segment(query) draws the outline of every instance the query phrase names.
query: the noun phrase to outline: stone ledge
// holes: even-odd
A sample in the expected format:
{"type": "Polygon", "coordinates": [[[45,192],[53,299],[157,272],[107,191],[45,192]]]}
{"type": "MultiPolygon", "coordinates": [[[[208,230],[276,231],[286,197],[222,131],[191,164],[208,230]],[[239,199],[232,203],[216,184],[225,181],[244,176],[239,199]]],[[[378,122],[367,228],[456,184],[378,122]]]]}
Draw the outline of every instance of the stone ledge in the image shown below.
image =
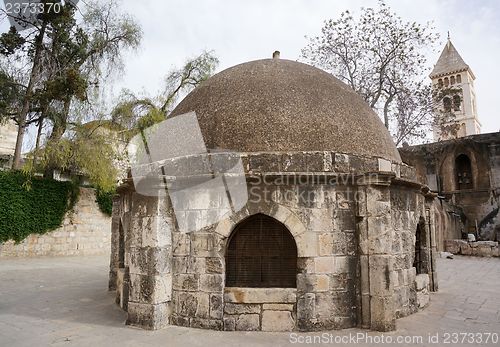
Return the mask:
{"type": "Polygon", "coordinates": [[[296,303],[296,288],[250,288],[230,287],[226,287],[224,291],[224,299],[226,303],[296,303]]]}
{"type": "Polygon", "coordinates": [[[500,248],[498,242],[490,241],[485,241],[469,242],[464,240],[456,239],[451,240],[445,240],[445,251],[449,252],[453,254],[462,255],[472,256],[487,257],[500,257],[500,248]]]}

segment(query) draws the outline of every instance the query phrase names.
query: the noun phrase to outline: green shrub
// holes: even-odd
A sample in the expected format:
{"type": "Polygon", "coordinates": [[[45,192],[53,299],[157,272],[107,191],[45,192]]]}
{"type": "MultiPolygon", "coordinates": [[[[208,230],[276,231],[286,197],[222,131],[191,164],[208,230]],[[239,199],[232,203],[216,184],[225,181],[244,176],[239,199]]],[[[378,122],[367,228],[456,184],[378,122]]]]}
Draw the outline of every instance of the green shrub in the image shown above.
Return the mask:
{"type": "Polygon", "coordinates": [[[19,243],[32,233],[42,234],[60,227],[68,210],[72,209],[78,198],[79,187],[71,182],[61,182],[50,179],[32,178],[20,172],[6,171],[0,173],[0,243],[11,239],[19,243]]]}
{"type": "Polygon", "coordinates": [[[113,203],[112,201],[114,194],[115,196],[115,190],[107,192],[99,189],[97,189],[96,192],[96,201],[98,204],[100,211],[109,216],[111,216],[112,212],[112,207],[113,203]]]}

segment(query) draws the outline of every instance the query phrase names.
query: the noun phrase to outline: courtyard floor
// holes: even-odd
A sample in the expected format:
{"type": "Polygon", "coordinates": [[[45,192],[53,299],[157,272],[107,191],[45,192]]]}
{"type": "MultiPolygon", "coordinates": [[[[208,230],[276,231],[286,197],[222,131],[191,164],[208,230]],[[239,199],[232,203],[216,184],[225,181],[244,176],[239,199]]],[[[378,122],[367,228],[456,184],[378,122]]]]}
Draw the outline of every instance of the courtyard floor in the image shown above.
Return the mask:
{"type": "Polygon", "coordinates": [[[500,341],[494,342],[494,335],[490,335],[489,343],[485,343],[489,333],[500,334],[500,258],[470,258],[456,256],[454,260],[438,259],[440,291],[432,295],[430,306],[421,312],[397,321],[398,331],[382,334],[359,329],[310,334],[302,333],[222,332],[173,327],[158,331],[146,331],[124,325],[126,314],[114,304],[114,294],[107,292],[108,257],[94,257],[78,257],[0,259],[0,346],[195,346],[212,347],[313,345],[343,345],[342,340],[351,346],[380,345],[384,342],[390,342],[394,345],[416,346],[449,345],[477,346],[500,345],[500,341]],[[406,339],[406,343],[399,343],[399,339],[406,339]],[[455,343],[455,338],[465,343],[455,343]]]}

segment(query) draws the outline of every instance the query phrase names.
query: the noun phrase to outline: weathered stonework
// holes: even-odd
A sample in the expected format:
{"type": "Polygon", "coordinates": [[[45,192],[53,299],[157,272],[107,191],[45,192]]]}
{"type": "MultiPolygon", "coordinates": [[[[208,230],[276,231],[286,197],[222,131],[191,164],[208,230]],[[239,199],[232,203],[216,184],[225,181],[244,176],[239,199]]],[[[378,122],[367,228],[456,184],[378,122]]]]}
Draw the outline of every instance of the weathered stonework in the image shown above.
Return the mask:
{"type": "Polygon", "coordinates": [[[470,242],[463,240],[445,240],[445,251],[455,254],[464,255],[484,257],[499,257],[500,255],[499,249],[500,249],[498,242],[490,241],[484,241],[470,242]]]}
{"type": "MultiPolygon", "coordinates": [[[[332,113],[330,121],[338,116],[352,118],[346,129],[349,134],[342,142],[327,128],[328,137],[322,135],[326,122],[317,123],[316,128],[288,126],[288,133],[278,127],[296,110],[287,103],[269,102],[265,93],[252,94],[238,101],[226,94],[227,104],[217,94],[209,101],[198,88],[189,100],[172,113],[175,118],[186,105],[193,104],[206,145],[232,149],[238,153],[213,152],[170,158],[134,167],[134,180],[128,179],[119,189],[113,212],[113,237],[109,288],[117,291],[122,307],[128,299],[128,323],[153,330],[169,324],[197,328],[233,331],[314,331],[360,327],[383,331],[395,330],[397,318],[417,311],[424,294],[416,282],[417,274],[428,274],[428,291],[437,289],[435,266],[435,232],[429,206],[434,196],[415,180],[415,170],[402,162],[383,125],[383,137],[364,136],[372,121],[382,125],[373,113],[357,102],[344,105],[347,113],[340,114],[326,106],[320,110],[323,115],[332,113]],[[261,265],[257,278],[250,268],[231,266],[230,246],[238,233],[238,228],[258,216],[275,221],[280,228],[281,243],[293,251],[284,260],[296,262],[286,268],[287,282],[280,287],[258,283],[239,285],[229,274],[233,271],[249,275],[252,280],[277,277],[278,271],[265,273],[267,268],[261,265]],[[249,193],[244,206],[232,207],[232,188],[228,183],[239,177],[237,188],[249,193]],[[223,175],[226,182],[222,188],[209,189],[203,184],[214,178],[215,171],[223,175]],[[214,127],[213,115],[203,111],[214,106],[220,128],[214,127]],[[265,120],[276,120],[275,127],[263,132],[265,120]],[[154,193],[157,189],[156,196],[141,196],[138,187],[154,193]],[[255,120],[240,113],[250,111],[249,105],[260,111],[251,113],[255,120]],[[242,164],[242,172],[234,173],[235,159],[242,164]],[[185,182],[190,182],[188,190],[175,190],[185,182]],[[122,271],[129,274],[128,281],[120,280],[122,271]],[[128,284],[128,298],[122,294],[128,284]],[[218,170],[210,170],[212,163],[218,170]]],[[[263,65],[271,73],[279,74],[295,63],[256,62],[255,71],[261,71],[263,65]]],[[[239,74],[203,90],[208,94],[221,92],[234,83],[243,83],[239,74]]],[[[307,98],[298,106],[309,115],[296,121],[310,120],[318,115],[303,105],[317,106],[307,98]]],[[[270,269],[278,257],[274,253],[257,256],[269,258],[270,269]]],[[[267,88],[274,80],[264,76],[259,88],[267,88]]],[[[300,64],[296,72],[301,75],[308,68],[300,64]]],[[[259,239],[257,248],[271,246],[259,239]]],[[[293,73],[286,73],[286,79],[293,77],[293,73]]],[[[257,73],[246,78],[259,78],[257,73]]],[[[255,259],[247,254],[242,259],[255,259]]],[[[350,94],[350,103],[356,96],[350,94]]]]}
{"type": "Polygon", "coordinates": [[[17,244],[13,241],[9,241],[4,243],[0,243],[0,257],[63,256],[96,255],[100,255],[109,253],[111,238],[111,218],[101,212],[95,200],[95,190],[88,188],[80,188],[80,192],[79,199],[73,209],[73,210],[67,213],[63,221],[62,226],[55,230],[42,235],[34,234],[30,235],[24,240],[17,244]]]}
{"type": "MultiPolygon", "coordinates": [[[[127,323],[153,329],[170,324],[220,330],[306,331],[348,328],[358,326],[384,331],[395,329],[395,319],[416,312],[427,297],[416,288],[415,249],[415,231],[421,222],[425,239],[421,243],[419,271],[431,275],[431,284],[435,282],[433,262],[432,229],[428,201],[432,201],[432,196],[426,198],[420,191],[421,186],[412,181],[412,170],[403,165],[344,154],[313,152],[303,156],[266,154],[260,161],[257,154],[247,155],[247,186],[259,199],[249,200],[243,209],[199,231],[184,233],[176,221],[179,211],[174,212],[167,197],[142,197],[129,186],[122,187],[116,200],[113,218],[113,246],[109,288],[116,289],[121,307],[128,307],[129,315],[127,323]],[[244,219],[259,213],[273,217],[288,229],[297,244],[297,265],[296,288],[230,288],[225,285],[225,257],[227,241],[235,227],[244,219]],[[295,172],[278,174],[264,171],[282,169],[288,160],[296,157],[295,172]],[[324,173],[305,174],[299,163],[306,166],[316,164],[324,173]],[[358,167],[391,170],[364,174],[358,171],[358,167]],[[128,281],[112,279],[121,271],[128,273],[128,281]],[[328,170],[336,170],[333,157],[347,174],[328,170]],[[122,293],[128,283],[127,296],[122,293]]],[[[204,192],[207,202],[197,203],[195,211],[200,216],[211,211],[224,210],[221,199],[204,192]]],[[[185,214],[192,211],[187,206],[185,214]]]]}

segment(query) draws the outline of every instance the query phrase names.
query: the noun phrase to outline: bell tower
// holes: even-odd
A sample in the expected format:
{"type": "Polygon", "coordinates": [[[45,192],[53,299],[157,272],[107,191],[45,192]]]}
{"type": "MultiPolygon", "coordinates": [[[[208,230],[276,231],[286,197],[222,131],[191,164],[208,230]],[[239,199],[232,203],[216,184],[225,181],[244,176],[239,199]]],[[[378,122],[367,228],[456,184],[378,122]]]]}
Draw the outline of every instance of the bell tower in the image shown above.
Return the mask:
{"type": "Polygon", "coordinates": [[[433,129],[434,141],[438,141],[478,134],[481,132],[481,125],[478,118],[477,111],[476,96],[474,88],[474,84],[475,76],[471,69],[464,61],[452,43],[448,32],[448,40],[442,52],[429,77],[431,78],[436,104],[434,109],[436,122],[433,129]]]}

